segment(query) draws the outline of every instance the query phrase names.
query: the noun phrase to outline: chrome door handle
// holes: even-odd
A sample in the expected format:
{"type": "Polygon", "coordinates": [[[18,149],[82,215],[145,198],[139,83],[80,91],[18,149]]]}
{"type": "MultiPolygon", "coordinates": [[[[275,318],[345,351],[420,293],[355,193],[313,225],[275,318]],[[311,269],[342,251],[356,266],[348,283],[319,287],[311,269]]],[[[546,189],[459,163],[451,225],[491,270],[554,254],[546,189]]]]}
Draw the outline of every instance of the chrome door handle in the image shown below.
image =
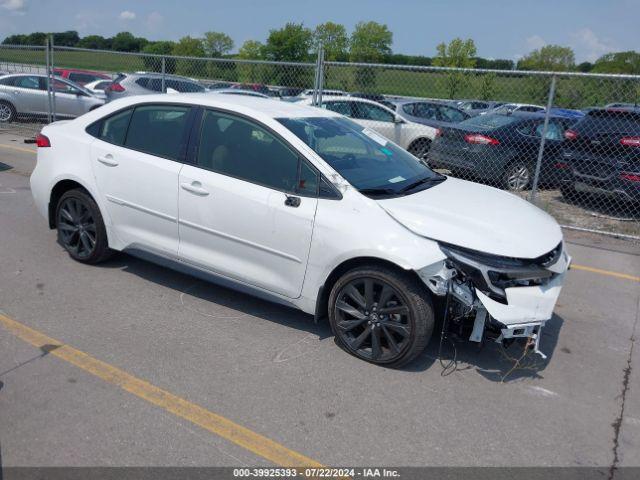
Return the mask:
{"type": "Polygon", "coordinates": [[[181,188],[185,190],[200,196],[205,196],[209,195],[209,192],[205,189],[201,187],[201,183],[196,181],[190,183],[186,182],[181,183],[181,188]]]}
{"type": "Polygon", "coordinates": [[[107,154],[107,155],[98,157],[97,160],[105,165],[113,167],[118,166],[118,162],[114,160],[112,155],[111,154],[107,154]]]}

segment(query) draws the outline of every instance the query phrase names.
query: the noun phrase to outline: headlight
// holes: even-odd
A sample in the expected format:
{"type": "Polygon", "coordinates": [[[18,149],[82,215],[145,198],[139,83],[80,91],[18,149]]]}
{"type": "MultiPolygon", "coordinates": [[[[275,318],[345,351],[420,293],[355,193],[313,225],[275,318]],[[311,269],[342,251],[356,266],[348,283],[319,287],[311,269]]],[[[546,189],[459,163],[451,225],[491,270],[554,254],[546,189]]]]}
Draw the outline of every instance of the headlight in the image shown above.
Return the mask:
{"type": "Polygon", "coordinates": [[[547,268],[559,260],[562,250],[562,243],[546,254],[534,259],[523,259],[493,255],[447,244],[441,243],[440,248],[447,256],[455,268],[471,279],[475,287],[497,301],[506,302],[506,296],[505,289],[510,287],[543,285],[556,275],[547,268]]]}

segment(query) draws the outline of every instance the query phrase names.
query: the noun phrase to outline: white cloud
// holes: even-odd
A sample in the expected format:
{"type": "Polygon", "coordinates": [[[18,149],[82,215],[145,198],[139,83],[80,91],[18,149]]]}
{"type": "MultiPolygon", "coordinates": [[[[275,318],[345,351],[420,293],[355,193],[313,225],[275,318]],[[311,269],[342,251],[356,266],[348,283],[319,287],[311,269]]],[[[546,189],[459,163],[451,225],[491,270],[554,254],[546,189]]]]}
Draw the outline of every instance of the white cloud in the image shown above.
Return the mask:
{"type": "Polygon", "coordinates": [[[164,18],[158,11],[152,11],[147,17],[145,22],[146,26],[149,31],[153,32],[157,31],[161,29],[164,23],[164,18]]]}
{"type": "Polygon", "coordinates": [[[135,20],[136,16],[135,12],[133,12],[128,10],[124,10],[126,11],[122,11],[119,15],[119,19],[122,20],[128,21],[132,20],[135,20]]]}
{"type": "Polygon", "coordinates": [[[537,35],[529,36],[526,40],[526,44],[529,50],[534,50],[539,49],[547,45],[547,43],[541,36],[537,35]]]}
{"type": "Polygon", "coordinates": [[[11,13],[17,15],[25,15],[28,6],[27,4],[27,0],[0,0],[0,7],[5,10],[7,10],[11,13]]]}
{"type": "Polygon", "coordinates": [[[615,42],[607,38],[601,38],[588,28],[583,28],[570,34],[571,47],[573,48],[576,54],[577,58],[586,60],[592,62],[604,54],[617,50],[615,42]]]}

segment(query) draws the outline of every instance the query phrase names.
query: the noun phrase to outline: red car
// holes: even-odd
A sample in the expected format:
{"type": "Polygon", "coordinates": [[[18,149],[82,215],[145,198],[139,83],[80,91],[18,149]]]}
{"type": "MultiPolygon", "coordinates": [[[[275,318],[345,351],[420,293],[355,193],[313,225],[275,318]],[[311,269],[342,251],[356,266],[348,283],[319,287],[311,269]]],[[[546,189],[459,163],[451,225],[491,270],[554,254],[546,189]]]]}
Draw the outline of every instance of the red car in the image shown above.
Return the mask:
{"type": "Polygon", "coordinates": [[[112,78],[109,75],[99,72],[87,70],[75,69],[69,69],[55,68],[54,72],[56,75],[69,80],[80,85],[84,85],[93,81],[102,79],[109,80],[112,78]]]}

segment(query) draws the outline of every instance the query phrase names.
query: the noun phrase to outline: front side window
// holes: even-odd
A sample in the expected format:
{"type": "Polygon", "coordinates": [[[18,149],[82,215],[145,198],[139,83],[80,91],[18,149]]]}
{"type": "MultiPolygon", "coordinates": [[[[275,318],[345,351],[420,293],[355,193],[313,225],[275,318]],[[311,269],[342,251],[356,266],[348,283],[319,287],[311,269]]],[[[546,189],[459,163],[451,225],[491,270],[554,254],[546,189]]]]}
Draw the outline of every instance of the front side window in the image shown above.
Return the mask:
{"type": "Polygon", "coordinates": [[[185,128],[190,107],[167,105],[148,105],[135,108],[130,121],[124,146],[139,151],[173,160],[179,160],[185,141],[185,128]]]}
{"type": "Polygon", "coordinates": [[[351,106],[350,102],[339,101],[335,102],[330,101],[322,103],[322,107],[332,111],[351,118],[352,114],[351,106]]]}
{"type": "Polygon", "coordinates": [[[297,185],[298,171],[298,155],[270,132],[258,125],[242,118],[218,112],[207,110],[203,117],[197,159],[198,166],[223,174],[283,191],[296,192],[300,187],[317,189],[310,177],[306,176],[304,185],[297,185]]]}
{"type": "Polygon", "coordinates": [[[353,102],[353,118],[357,119],[378,121],[387,122],[393,122],[394,118],[393,114],[378,106],[362,102],[353,102]]]}
{"type": "Polygon", "coordinates": [[[415,157],[378,134],[347,119],[338,117],[312,117],[308,118],[284,118],[278,120],[313,150],[350,183],[364,194],[381,197],[407,194],[417,191],[418,186],[423,189],[444,180],[443,176],[434,172],[415,157]]]}

